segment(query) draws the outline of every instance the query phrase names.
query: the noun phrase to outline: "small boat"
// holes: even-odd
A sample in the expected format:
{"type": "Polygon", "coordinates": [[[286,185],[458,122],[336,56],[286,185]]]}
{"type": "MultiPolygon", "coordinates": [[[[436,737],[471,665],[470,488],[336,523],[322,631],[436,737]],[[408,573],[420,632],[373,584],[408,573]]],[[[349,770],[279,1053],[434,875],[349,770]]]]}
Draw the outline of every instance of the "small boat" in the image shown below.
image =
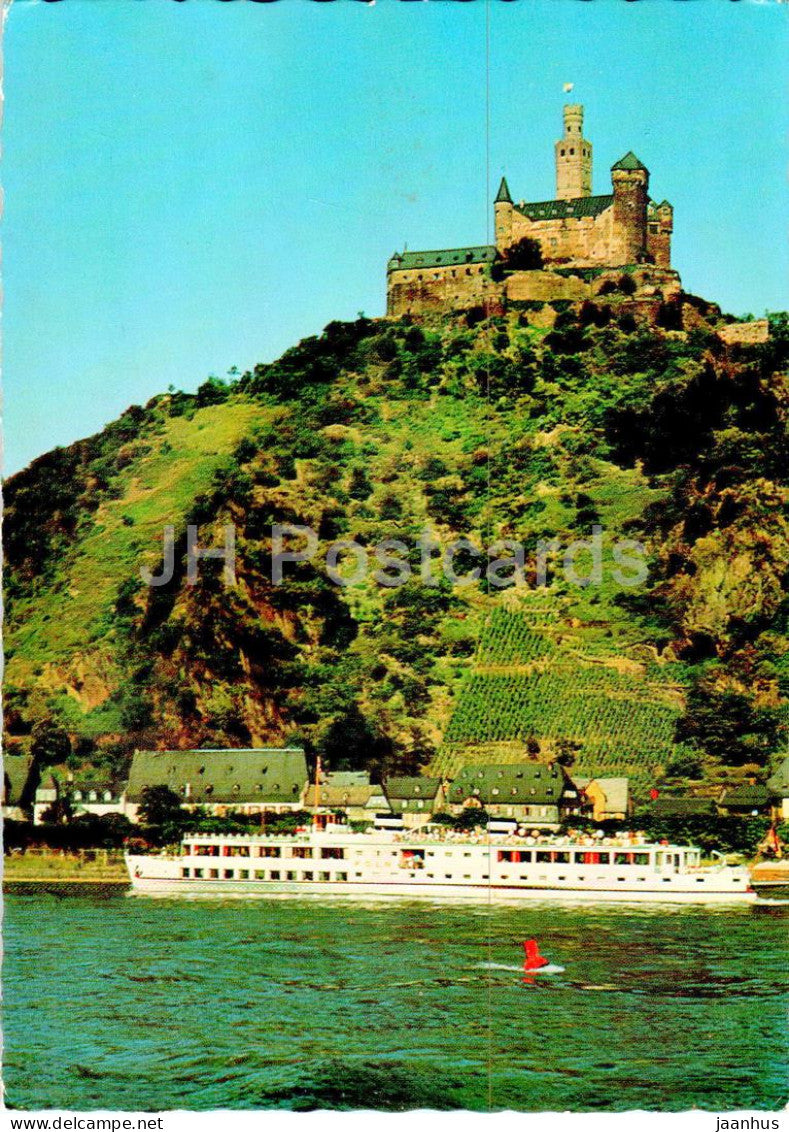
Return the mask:
{"type": "Polygon", "coordinates": [[[764,860],[752,866],[750,873],[750,883],[760,900],[775,901],[789,901],[789,860],[764,860]]]}

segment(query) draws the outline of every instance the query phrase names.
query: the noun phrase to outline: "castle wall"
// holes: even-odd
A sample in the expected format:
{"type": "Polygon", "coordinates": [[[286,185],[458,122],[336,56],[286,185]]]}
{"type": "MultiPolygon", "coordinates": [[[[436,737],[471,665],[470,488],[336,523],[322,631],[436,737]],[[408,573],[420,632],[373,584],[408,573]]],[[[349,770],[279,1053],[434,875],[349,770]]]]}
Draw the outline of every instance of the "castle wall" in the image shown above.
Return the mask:
{"type": "Polygon", "coordinates": [[[503,284],[492,281],[486,264],[471,264],[463,266],[427,268],[418,270],[394,270],[389,273],[387,285],[387,315],[397,317],[410,313],[440,312],[452,308],[462,309],[487,303],[493,304],[496,310],[500,309],[503,295],[503,284]]]}
{"type": "Polygon", "coordinates": [[[658,227],[655,232],[650,225],[647,235],[647,254],[652,259],[656,266],[666,268],[670,267],[671,259],[671,233],[658,227]]]}
{"type": "Polygon", "coordinates": [[[611,263],[611,253],[613,237],[613,208],[608,208],[596,216],[543,220],[532,220],[513,208],[507,245],[526,237],[539,241],[545,264],[559,263],[565,266],[599,266],[611,263]]]}
{"type": "Polygon", "coordinates": [[[505,293],[507,301],[536,301],[547,302],[555,300],[582,300],[592,295],[591,285],[580,277],[567,277],[548,271],[523,271],[513,273],[505,279],[505,293]]]}

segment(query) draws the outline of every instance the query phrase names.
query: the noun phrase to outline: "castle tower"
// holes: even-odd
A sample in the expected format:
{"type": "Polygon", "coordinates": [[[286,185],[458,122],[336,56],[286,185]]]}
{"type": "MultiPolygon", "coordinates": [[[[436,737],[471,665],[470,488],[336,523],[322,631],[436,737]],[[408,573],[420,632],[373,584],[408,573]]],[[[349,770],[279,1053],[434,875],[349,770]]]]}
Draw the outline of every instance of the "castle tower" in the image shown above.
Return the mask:
{"type": "Polygon", "coordinates": [[[628,152],[623,158],[612,166],[613,201],[612,262],[617,265],[643,263],[647,257],[647,225],[649,172],[632,152],[628,152]]]}
{"type": "Polygon", "coordinates": [[[513,203],[506,179],[503,176],[494,204],[494,226],[496,246],[500,253],[512,244],[512,231],[513,203]]]}
{"type": "Polygon", "coordinates": [[[673,208],[668,201],[664,200],[657,206],[651,201],[648,206],[648,224],[647,249],[656,266],[664,268],[671,268],[671,237],[673,229],[673,208]]]}
{"type": "Polygon", "coordinates": [[[583,105],[569,104],[563,107],[564,129],[563,137],[555,143],[556,177],[556,199],[567,200],[590,196],[592,189],[592,144],[583,137],[583,105]]]}

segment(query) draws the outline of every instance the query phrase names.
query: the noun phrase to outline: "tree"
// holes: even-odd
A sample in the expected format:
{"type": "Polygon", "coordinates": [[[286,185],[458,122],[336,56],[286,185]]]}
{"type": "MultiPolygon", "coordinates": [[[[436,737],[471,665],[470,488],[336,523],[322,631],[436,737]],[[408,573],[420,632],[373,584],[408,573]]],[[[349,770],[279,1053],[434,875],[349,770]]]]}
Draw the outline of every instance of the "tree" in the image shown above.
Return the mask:
{"type": "Polygon", "coordinates": [[[713,686],[709,681],[701,680],[689,692],[684,713],[678,720],[675,737],[678,742],[687,744],[693,751],[703,752],[726,765],[766,764],[771,753],[778,748],[781,734],[780,714],[775,709],[755,706],[753,698],[746,693],[713,686]]]}
{"type": "Polygon", "coordinates": [[[539,241],[528,237],[524,237],[510,246],[504,253],[504,262],[506,270],[517,271],[540,270],[543,266],[543,257],[539,241]]]}
{"type": "Polygon", "coordinates": [[[33,728],[30,752],[34,762],[41,766],[50,766],[65,763],[72,752],[72,746],[68,733],[61,727],[51,720],[47,720],[38,724],[33,728]]]}
{"type": "Polygon", "coordinates": [[[143,788],[139,810],[139,815],[143,823],[147,825],[162,826],[179,821],[182,817],[181,800],[178,794],[166,785],[154,785],[143,788]]]}

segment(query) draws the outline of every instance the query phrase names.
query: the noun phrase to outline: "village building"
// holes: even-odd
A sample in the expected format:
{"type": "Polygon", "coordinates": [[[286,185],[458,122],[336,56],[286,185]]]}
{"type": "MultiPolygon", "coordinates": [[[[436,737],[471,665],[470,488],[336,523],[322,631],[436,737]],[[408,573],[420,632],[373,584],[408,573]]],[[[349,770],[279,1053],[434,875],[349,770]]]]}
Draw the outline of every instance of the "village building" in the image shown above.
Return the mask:
{"type": "Polygon", "coordinates": [[[23,754],[4,754],[3,760],[2,799],[2,815],[4,819],[22,821],[27,820],[33,807],[36,789],[39,779],[38,770],[31,756],[23,754]]]}
{"type": "Polygon", "coordinates": [[[766,784],[772,795],[774,811],[774,816],[778,822],[789,821],[789,756],[786,756],[774,774],[768,779],[766,784]]]}
{"type": "Polygon", "coordinates": [[[625,819],[631,815],[633,808],[629,793],[629,780],[625,777],[607,777],[589,778],[572,774],[572,779],[590,810],[588,816],[597,821],[625,819]]]}
{"type": "Polygon", "coordinates": [[[688,796],[660,796],[653,801],[651,808],[654,817],[715,817],[718,811],[713,799],[688,796]]]}
{"type": "Polygon", "coordinates": [[[167,786],[182,799],[182,806],[192,809],[202,807],[212,814],[223,815],[231,813],[289,812],[304,808],[308,784],[308,775],[304,751],[299,748],[261,748],[257,749],[231,749],[136,751],[133,757],[126,794],[126,812],[131,820],[136,821],[145,788],[153,786],[167,786]]]}
{"type": "Polygon", "coordinates": [[[368,772],[331,772],[321,776],[317,789],[318,795],[316,809],[315,782],[311,783],[307,793],[307,808],[312,812],[341,811],[349,821],[373,823],[377,813],[389,812],[389,806],[381,785],[371,784],[368,772]]]}
{"type": "Polygon", "coordinates": [[[433,815],[442,811],[445,803],[445,789],[443,781],[439,778],[416,776],[395,776],[387,779],[384,787],[389,806],[393,815],[401,817],[406,828],[416,828],[427,823],[433,815]]]}
{"type": "Polygon", "coordinates": [[[60,794],[60,784],[55,774],[49,771],[41,776],[34,795],[33,814],[33,823],[37,825],[42,824],[46,819],[49,813],[59,800],[60,794]]]}
{"type": "Polygon", "coordinates": [[[42,779],[36,791],[33,812],[34,824],[41,824],[57,811],[57,820],[66,821],[89,815],[103,817],[113,814],[126,815],[126,783],[98,768],[92,768],[84,773],[63,772],[58,770],[49,771],[42,779]]]}
{"type": "Polygon", "coordinates": [[[740,786],[732,787],[723,791],[718,802],[718,808],[720,813],[725,816],[733,816],[746,817],[772,814],[774,797],[771,789],[767,785],[746,784],[740,786]]]}
{"type": "Polygon", "coordinates": [[[492,818],[511,818],[538,828],[557,828],[564,817],[581,815],[581,799],[578,790],[563,767],[555,763],[549,764],[523,762],[510,764],[467,765],[461,769],[449,787],[448,800],[451,811],[457,816],[466,809],[476,807],[485,809],[492,818]]]}

